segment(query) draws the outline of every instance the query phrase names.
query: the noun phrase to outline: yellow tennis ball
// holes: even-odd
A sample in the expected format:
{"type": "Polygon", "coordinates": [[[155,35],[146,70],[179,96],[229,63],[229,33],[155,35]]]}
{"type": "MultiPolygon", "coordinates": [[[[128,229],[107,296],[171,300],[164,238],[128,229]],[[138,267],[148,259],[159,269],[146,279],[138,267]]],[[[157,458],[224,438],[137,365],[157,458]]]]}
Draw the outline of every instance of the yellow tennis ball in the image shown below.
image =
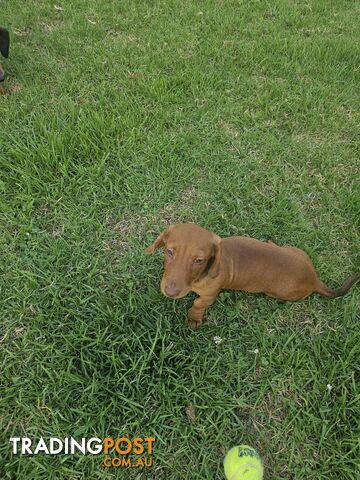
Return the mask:
{"type": "Polygon", "coordinates": [[[230,449],[226,455],[224,461],[224,469],[227,480],[263,480],[263,465],[260,457],[257,451],[251,447],[244,445],[240,445],[230,449]]]}

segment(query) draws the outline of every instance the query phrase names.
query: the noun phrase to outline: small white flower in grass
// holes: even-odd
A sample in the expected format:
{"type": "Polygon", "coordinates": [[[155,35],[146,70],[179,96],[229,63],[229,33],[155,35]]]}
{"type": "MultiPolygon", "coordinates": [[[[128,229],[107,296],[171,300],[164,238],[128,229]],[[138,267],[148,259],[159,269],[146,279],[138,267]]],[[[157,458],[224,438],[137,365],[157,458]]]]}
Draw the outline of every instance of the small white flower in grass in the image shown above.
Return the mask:
{"type": "Polygon", "coordinates": [[[223,340],[222,338],[218,336],[214,336],[213,339],[216,345],[217,345],[221,344],[223,340]]]}
{"type": "Polygon", "coordinates": [[[259,353],[259,349],[257,348],[253,350],[252,353],[257,354],[259,353]]]}
{"type": "Polygon", "coordinates": [[[329,392],[333,389],[333,386],[331,384],[327,384],[327,388],[329,392]]]}

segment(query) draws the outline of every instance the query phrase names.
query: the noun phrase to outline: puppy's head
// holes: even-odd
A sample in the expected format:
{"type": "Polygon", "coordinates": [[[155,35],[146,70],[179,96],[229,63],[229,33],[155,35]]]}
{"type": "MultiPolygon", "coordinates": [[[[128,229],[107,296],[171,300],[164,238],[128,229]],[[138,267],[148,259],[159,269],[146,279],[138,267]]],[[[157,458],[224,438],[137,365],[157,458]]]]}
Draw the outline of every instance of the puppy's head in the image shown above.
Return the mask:
{"type": "Polygon", "coordinates": [[[145,250],[148,253],[152,253],[157,249],[163,247],[164,251],[164,265],[165,269],[161,282],[161,290],[164,295],[173,298],[181,298],[189,293],[193,284],[206,276],[213,278],[217,276],[219,272],[220,258],[220,247],[221,239],[217,235],[195,224],[181,224],[170,226],[159,235],[152,245],[145,250]]]}

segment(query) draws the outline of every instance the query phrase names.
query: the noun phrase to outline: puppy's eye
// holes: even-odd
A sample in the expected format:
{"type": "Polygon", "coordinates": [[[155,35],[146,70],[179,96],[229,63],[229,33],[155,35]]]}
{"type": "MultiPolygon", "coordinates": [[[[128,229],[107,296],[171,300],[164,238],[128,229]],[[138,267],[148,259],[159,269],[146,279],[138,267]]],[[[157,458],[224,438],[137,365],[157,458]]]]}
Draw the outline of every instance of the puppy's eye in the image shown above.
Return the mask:
{"type": "Polygon", "coordinates": [[[170,249],[166,249],[166,252],[168,256],[173,257],[173,250],[170,249]]]}
{"type": "Polygon", "coordinates": [[[204,259],[202,258],[196,258],[193,262],[194,264],[198,265],[203,263],[204,261],[204,259]]]}

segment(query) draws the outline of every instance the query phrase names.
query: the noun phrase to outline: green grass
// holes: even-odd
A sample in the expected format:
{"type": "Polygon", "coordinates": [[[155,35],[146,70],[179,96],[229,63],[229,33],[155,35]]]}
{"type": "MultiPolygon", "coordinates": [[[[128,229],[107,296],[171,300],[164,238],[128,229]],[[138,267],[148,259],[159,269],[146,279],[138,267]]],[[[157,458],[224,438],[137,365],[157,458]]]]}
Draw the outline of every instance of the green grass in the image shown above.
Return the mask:
{"type": "Polygon", "coordinates": [[[223,291],[208,313],[205,325],[194,333],[185,325],[185,314],[193,297],[173,302],[162,296],[158,288],[162,267],[160,256],[146,257],[144,249],[167,223],[191,220],[222,235],[246,235],[303,248],[310,254],[323,281],[334,288],[359,268],[359,66],[359,3],[346,1],[156,2],[75,0],[68,2],[0,0],[1,24],[12,32],[10,59],[4,61],[9,94],[0,96],[0,246],[1,250],[0,331],[0,472],[3,479],[65,480],[84,479],[202,480],[223,478],[222,463],[225,450],[238,443],[250,444],[262,453],[267,480],[354,480],[359,478],[359,286],[344,298],[329,300],[316,295],[299,303],[283,303],[258,295],[223,291]],[[150,470],[102,470],[99,456],[13,456],[8,442],[11,436],[47,437],[116,436],[156,436],[154,467],[150,470]],[[188,406],[195,406],[195,418],[186,414],[188,406]]]}

